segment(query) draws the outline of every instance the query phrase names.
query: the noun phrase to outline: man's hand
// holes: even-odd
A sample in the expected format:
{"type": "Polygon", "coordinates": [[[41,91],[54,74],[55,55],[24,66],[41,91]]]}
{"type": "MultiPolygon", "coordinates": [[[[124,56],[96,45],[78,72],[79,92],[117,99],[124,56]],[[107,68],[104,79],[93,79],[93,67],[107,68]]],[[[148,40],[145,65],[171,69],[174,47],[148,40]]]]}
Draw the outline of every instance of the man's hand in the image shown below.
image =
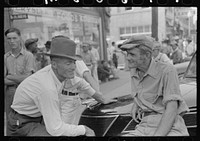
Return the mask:
{"type": "Polygon", "coordinates": [[[139,120],[137,119],[141,119],[141,112],[139,110],[139,106],[135,103],[134,103],[132,108],[131,113],[130,113],[135,122],[139,123],[139,120]]]}
{"type": "Polygon", "coordinates": [[[107,104],[115,102],[117,102],[117,99],[109,98],[104,98],[103,104],[107,104]]]}
{"type": "Polygon", "coordinates": [[[93,130],[86,126],[84,126],[86,131],[85,132],[85,136],[95,136],[95,134],[93,130]]]}
{"type": "Polygon", "coordinates": [[[103,104],[107,104],[112,103],[117,101],[118,100],[111,98],[113,99],[109,98],[105,98],[104,95],[98,92],[96,92],[92,97],[97,101],[103,104]]]}

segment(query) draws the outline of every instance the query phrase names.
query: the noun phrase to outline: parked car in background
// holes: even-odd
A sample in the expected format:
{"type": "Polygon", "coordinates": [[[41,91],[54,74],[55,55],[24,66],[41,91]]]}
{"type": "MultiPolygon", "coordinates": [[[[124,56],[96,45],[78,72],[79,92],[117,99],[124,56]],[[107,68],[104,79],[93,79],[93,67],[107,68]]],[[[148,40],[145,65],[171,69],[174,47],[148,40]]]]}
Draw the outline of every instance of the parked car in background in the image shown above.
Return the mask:
{"type": "MultiPolygon", "coordinates": [[[[137,124],[132,118],[130,114],[129,113],[131,108],[133,104],[133,98],[131,94],[128,94],[128,95],[117,97],[117,102],[106,105],[100,105],[102,104],[95,102],[97,101],[92,101],[88,103],[88,107],[83,113],[80,120],[79,124],[81,124],[86,125],[94,130],[96,134],[96,136],[120,136],[127,133],[134,129],[137,124]]],[[[180,86],[181,92],[190,110],[190,112],[186,113],[183,117],[184,119],[189,132],[190,136],[194,136],[196,135],[197,123],[197,115],[196,117],[197,111],[197,100],[196,93],[197,95],[196,74],[196,53],[195,53],[189,63],[189,64],[186,69],[184,74],[180,77],[180,86]]]]}

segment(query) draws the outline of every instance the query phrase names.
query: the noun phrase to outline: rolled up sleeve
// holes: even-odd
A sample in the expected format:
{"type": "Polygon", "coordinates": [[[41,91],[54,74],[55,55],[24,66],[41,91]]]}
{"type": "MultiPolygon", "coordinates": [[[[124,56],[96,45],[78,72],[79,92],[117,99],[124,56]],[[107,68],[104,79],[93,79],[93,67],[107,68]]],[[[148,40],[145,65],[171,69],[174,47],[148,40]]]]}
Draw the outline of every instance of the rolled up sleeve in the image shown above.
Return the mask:
{"type": "Polygon", "coordinates": [[[178,76],[176,71],[174,67],[172,67],[166,74],[164,77],[164,84],[163,97],[163,101],[162,101],[165,106],[166,104],[166,103],[170,101],[174,101],[174,100],[178,102],[178,114],[184,113],[189,111],[189,109],[186,103],[181,94],[179,83],[178,76]]]}

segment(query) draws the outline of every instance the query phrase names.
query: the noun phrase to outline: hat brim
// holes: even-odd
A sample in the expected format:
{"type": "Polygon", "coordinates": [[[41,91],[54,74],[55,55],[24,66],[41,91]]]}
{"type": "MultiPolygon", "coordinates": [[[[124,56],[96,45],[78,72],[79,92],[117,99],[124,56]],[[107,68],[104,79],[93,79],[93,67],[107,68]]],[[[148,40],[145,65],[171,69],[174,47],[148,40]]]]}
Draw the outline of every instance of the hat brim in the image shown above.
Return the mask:
{"type": "Polygon", "coordinates": [[[129,50],[136,47],[137,46],[141,44],[124,44],[123,46],[123,43],[120,47],[120,49],[125,50],[129,50]]]}
{"type": "Polygon", "coordinates": [[[76,61],[76,60],[80,60],[77,56],[73,56],[63,55],[55,54],[43,53],[45,55],[55,57],[65,58],[72,59],[76,61]]]}

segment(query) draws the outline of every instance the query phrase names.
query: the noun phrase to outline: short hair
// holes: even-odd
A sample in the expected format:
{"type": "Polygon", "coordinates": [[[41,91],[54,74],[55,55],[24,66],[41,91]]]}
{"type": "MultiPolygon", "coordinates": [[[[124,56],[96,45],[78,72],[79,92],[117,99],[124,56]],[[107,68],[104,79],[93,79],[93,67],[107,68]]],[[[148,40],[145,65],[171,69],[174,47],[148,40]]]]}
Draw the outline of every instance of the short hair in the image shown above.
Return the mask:
{"type": "Polygon", "coordinates": [[[21,36],[21,33],[19,29],[12,27],[14,28],[10,28],[5,31],[5,36],[7,36],[7,34],[14,32],[20,36],[21,36]]]}

